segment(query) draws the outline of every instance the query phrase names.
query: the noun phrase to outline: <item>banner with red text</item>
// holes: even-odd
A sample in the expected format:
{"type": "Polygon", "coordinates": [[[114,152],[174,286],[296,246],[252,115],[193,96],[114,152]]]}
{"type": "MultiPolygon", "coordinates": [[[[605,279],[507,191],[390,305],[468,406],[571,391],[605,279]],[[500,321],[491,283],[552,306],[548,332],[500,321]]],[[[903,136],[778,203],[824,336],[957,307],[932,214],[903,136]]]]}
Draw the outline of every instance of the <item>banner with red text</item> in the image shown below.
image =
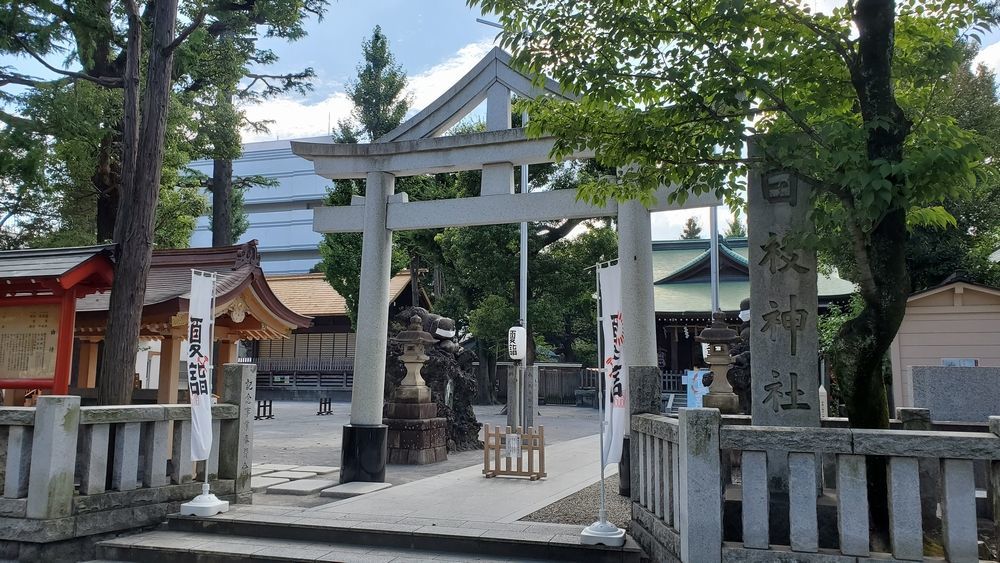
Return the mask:
{"type": "Polygon", "coordinates": [[[623,331],[621,307],[622,300],[620,267],[616,264],[599,269],[599,276],[603,338],[604,343],[602,364],[605,387],[605,429],[603,434],[604,464],[617,463],[621,460],[623,440],[628,427],[629,408],[627,371],[623,359],[623,346],[625,341],[623,331]]]}
{"type": "Polygon", "coordinates": [[[212,339],[214,319],[214,306],[215,274],[192,270],[187,339],[187,353],[186,357],[192,422],[191,451],[193,461],[206,460],[209,456],[213,439],[212,430],[212,398],[211,393],[212,339]]]}

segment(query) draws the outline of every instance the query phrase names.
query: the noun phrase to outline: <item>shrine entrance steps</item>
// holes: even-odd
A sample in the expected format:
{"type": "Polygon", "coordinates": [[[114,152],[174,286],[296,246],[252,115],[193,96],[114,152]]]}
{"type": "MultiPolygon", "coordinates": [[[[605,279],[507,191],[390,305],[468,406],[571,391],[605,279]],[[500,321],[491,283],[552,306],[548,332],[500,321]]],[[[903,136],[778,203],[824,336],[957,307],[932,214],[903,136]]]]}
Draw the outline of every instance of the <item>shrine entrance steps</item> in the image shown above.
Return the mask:
{"type": "Polygon", "coordinates": [[[147,563],[175,563],[195,561],[200,563],[231,562],[253,560],[280,561],[363,561],[368,563],[430,561],[570,561],[639,563],[643,553],[630,537],[623,548],[580,545],[579,538],[580,526],[519,522],[514,524],[482,523],[483,528],[438,526],[322,518],[302,519],[273,515],[271,519],[202,518],[171,515],[162,529],[100,542],[97,547],[97,558],[106,561],[133,561],[147,563]]]}

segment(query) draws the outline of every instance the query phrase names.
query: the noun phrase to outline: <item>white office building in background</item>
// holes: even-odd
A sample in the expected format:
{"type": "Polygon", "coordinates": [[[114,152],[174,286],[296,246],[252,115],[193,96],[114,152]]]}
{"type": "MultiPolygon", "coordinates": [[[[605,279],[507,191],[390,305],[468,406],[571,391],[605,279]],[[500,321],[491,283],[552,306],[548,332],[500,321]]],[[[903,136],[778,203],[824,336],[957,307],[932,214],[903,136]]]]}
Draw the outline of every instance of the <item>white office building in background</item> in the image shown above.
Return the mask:
{"type": "MultiPolygon", "coordinates": [[[[328,187],[332,185],[332,181],[314,174],[313,163],[291,153],[290,140],[245,143],[243,156],[233,163],[233,177],[258,175],[276,179],[280,185],[270,188],[254,187],[247,191],[245,198],[245,209],[251,226],[236,243],[257,239],[263,270],[269,274],[300,273],[309,272],[321,259],[318,247],[322,236],[312,230],[313,208],[323,205],[328,187]]],[[[209,216],[199,218],[191,240],[191,247],[210,247],[212,239],[209,216]]],[[[200,160],[190,163],[188,167],[212,177],[212,160],[200,160]]],[[[294,140],[317,142],[330,142],[330,136],[294,140]]]]}

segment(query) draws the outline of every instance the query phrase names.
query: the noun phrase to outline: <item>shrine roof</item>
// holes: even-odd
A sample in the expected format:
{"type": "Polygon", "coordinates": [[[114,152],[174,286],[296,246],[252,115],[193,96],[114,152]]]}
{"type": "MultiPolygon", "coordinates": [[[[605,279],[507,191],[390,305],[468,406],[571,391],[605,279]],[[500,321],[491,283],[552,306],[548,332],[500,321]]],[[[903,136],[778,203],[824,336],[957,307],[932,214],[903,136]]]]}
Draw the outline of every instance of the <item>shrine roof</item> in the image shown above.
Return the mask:
{"type": "MultiPolygon", "coordinates": [[[[144,298],[144,315],[161,313],[170,315],[187,311],[190,295],[191,269],[217,273],[216,306],[219,307],[238,297],[247,286],[275,316],[292,326],[299,327],[309,326],[311,319],[292,310],[283,304],[270,288],[261,268],[256,241],[227,247],[154,250],[144,298]]],[[[107,311],[110,303],[110,293],[91,295],[78,301],[77,310],[81,313],[107,311]]]]}
{"type": "Polygon", "coordinates": [[[111,261],[114,245],[98,245],[82,247],[34,249],[0,251],[0,279],[31,278],[59,277],[64,275],[88,261],[98,257],[111,261]]]}
{"type": "MultiPolygon", "coordinates": [[[[708,239],[653,241],[654,302],[656,313],[687,313],[708,312],[711,308],[710,255],[708,239]]],[[[720,281],[719,290],[720,308],[724,311],[738,311],[741,300],[749,297],[750,289],[747,258],[750,247],[746,238],[720,238],[720,281]]],[[[820,270],[817,281],[818,294],[821,303],[848,296],[856,290],[854,283],[840,277],[836,270],[825,272],[820,270]]]]}
{"type": "MultiPolygon", "coordinates": [[[[266,278],[269,285],[280,300],[290,309],[300,314],[313,317],[328,316],[344,316],[348,315],[346,300],[331,286],[322,273],[308,273],[310,274],[270,275],[266,278]]],[[[410,270],[403,270],[390,279],[390,301],[396,300],[410,284],[410,270]]]]}

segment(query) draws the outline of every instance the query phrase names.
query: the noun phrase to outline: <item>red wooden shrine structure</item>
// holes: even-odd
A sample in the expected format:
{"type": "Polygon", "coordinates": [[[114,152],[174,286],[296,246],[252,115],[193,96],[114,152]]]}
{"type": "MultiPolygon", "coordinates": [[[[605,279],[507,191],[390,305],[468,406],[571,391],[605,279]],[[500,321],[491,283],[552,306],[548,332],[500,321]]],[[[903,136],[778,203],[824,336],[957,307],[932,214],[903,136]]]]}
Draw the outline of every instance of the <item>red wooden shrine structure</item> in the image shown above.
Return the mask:
{"type": "Polygon", "coordinates": [[[56,328],[44,329],[56,336],[54,349],[38,349],[39,343],[48,341],[44,330],[38,334],[18,334],[16,328],[12,331],[0,331],[0,389],[49,389],[55,394],[67,394],[72,366],[76,310],[76,299],[87,295],[110,290],[114,274],[113,261],[113,245],[86,247],[0,251],[0,318],[16,321],[22,316],[29,326],[36,327],[44,322],[34,320],[42,316],[48,322],[47,310],[58,308],[56,328]],[[48,356],[55,353],[54,369],[51,377],[5,377],[4,367],[14,360],[13,356],[29,354],[48,356]],[[19,308],[15,313],[3,315],[15,307],[19,308]]]}

